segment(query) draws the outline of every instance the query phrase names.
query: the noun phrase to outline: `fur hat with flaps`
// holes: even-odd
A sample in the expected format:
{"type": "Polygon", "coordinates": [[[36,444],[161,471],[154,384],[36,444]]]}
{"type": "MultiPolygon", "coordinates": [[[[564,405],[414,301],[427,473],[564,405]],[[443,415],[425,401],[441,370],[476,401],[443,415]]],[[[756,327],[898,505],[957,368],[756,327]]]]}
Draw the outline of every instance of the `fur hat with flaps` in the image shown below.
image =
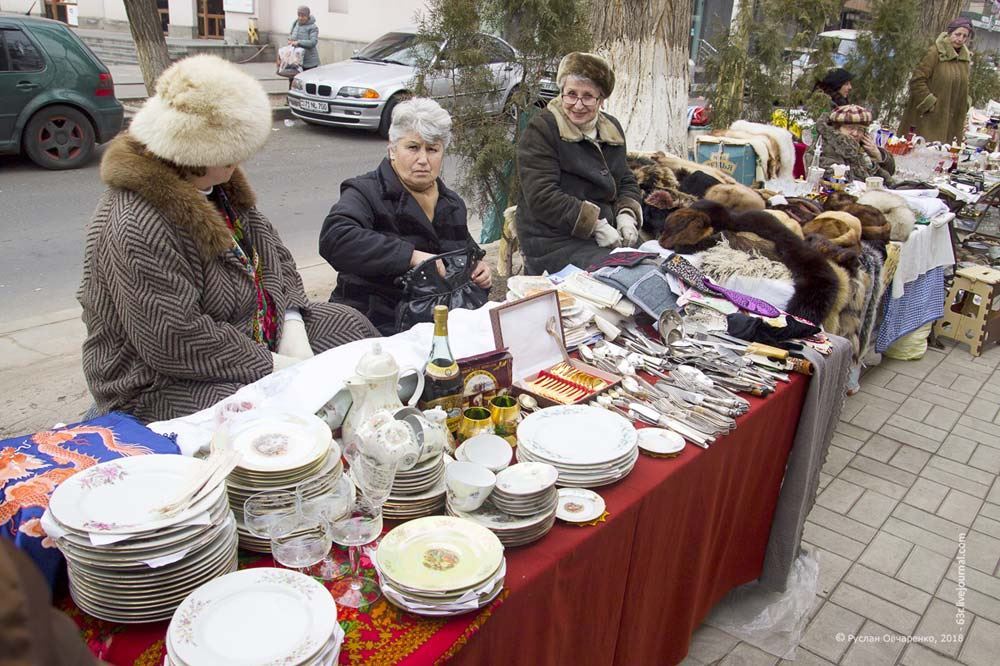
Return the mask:
{"type": "Polygon", "coordinates": [[[240,163],[255,153],[264,145],[271,132],[271,107],[266,94],[258,81],[231,63],[211,55],[196,55],[179,61],[163,72],[156,83],[156,92],[134,116],[128,131],[156,156],[182,166],[198,167],[221,166],[240,163]]]}
{"type": "Polygon", "coordinates": [[[604,58],[594,53],[578,52],[571,52],[562,58],[558,67],[556,80],[561,89],[565,77],[572,76],[589,79],[601,89],[603,97],[608,98],[612,93],[615,86],[615,75],[608,61],[604,58]]]}

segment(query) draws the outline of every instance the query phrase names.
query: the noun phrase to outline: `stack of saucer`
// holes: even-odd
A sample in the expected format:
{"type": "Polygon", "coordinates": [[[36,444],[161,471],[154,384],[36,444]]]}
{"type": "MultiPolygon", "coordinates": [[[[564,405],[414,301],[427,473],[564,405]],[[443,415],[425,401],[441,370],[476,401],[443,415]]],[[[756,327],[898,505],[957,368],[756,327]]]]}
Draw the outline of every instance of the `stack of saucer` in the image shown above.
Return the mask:
{"type": "Polygon", "coordinates": [[[471,522],[447,516],[433,516],[410,521],[390,530],[382,539],[373,559],[383,593],[392,604],[416,614],[431,616],[449,616],[479,609],[494,600],[503,589],[506,569],[503,545],[491,532],[471,522]]]}
{"type": "Polygon", "coordinates": [[[527,462],[513,465],[497,474],[497,482],[489,498],[498,509],[514,516],[530,516],[551,511],[558,500],[558,493],[555,487],[558,477],[558,469],[546,463],[527,462]]]}
{"type": "Polygon", "coordinates": [[[394,519],[412,519],[439,513],[445,503],[444,464],[443,456],[439,453],[426,460],[417,463],[412,469],[396,472],[391,493],[383,508],[385,518],[394,519]]]}
{"type": "Polygon", "coordinates": [[[505,547],[511,547],[525,545],[541,539],[550,531],[555,522],[558,505],[558,495],[549,508],[531,515],[521,516],[508,513],[495,506],[492,495],[479,508],[472,511],[465,511],[457,509],[448,503],[446,507],[448,515],[474,522],[494,533],[505,547]]]}
{"type": "Polygon", "coordinates": [[[224,481],[219,483],[198,500],[168,517],[158,510],[191,487],[192,481],[210,469],[203,460],[176,455],[148,455],[119,459],[96,465],[65,480],[53,493],[41,524],[68,561],[70,595],[81,609],[97,618],[120,623],[147,622],[167,619],[187,595],[203,583],[236,569],[237,543],[236,523],[227,503],[224,481]]]}
{"type": "Polygon", "coordinates": [[[342,468],[339,445],[333,439],[328,425],[317,417],[265,410],[253,410],[238,415],[217,433],[212,443],[213,451],[232,449],[240,452],[240,462],[228,476],[229,502],[237,520],[240,546],[248,550],[259,552],[270,552],[270,543],[249,533],[243,522],[243,506],[248,497],[259,492],[271,490],[294,490],[297,484],[321,474],[327,476],[333,485],[338,482],[342,468]]]}
{"type": "Polygon", "coordinates": [[[205,664],[283,664],[288,666],[307,665],[332,665],[337,663],[344,633],[337,620],[337,606],[322,584],[298,572],[274,568],[253,568],[225,575],[197,589],[186,598],[173,615],[166,636],[167,666],[199,666],[205,664]]]}

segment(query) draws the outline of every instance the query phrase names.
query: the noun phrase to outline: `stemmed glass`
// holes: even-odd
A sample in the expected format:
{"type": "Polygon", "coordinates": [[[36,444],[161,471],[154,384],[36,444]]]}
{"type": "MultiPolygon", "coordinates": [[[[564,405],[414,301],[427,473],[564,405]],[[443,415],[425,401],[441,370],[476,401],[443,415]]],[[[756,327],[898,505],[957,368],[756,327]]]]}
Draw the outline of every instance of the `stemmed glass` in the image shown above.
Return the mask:
{"type": "Polygon", "coordinates": [[[273,527],[281,519],[293,516],[299,513],[299,499],[295,492],[280,490],[271,490],[257,493],[247,498],[244,503],[244,523],[249,531],[258,538],[270,540],[273,527]]]}
{"type": "MultiPolygon", "coordinates": [[[[344,517],[356,492],[352,480],[338,467],[335,473],[323,475],[299,483],[296,487],[296,492],[303,515],[321,520],[328,525],[344,517]]],[[[340,551],[331,549],[314,570],[307,573],[325,580],[332,580],[339,576],[343,564],[347,563],[346,558],[340,556],[340,551]]]]}
{"type": "Polygon", "coordinates": [[[310,517],[299,513],[279,519],[271,526],[271,545],[272,555],[275,561],[289,568],[301,569],[315,565],[323,560],[332,547],[330,524],[324,519],[317,517],[310,517]]]}
{"type": "Polygon", "coordinates": [[[359,492],[352,502],[346,515],[331,524],[332,541],[340,545],[349,547],[351,573],[337,578],[329,588],[338,605],[353,608],[358,608],[364,605],[369,605],[381,597],[381,590],[374,580],[360,575],[358,547],[371,542],[381,534],[383,524],[382,507],[383,500],[379,502],[359,492]]]}

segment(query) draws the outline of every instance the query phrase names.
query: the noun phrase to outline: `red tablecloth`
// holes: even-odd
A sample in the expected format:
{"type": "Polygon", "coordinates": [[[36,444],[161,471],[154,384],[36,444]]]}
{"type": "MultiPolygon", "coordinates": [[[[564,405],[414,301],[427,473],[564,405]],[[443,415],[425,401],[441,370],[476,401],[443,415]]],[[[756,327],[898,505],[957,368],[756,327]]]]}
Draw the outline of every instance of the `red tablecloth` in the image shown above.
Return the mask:
{"type": "MultiPolygon", "coordinates": [[[[703,450],[689,444],[677,459],[655,459],[641,454],[633,472],[623,481],[599,490],[610,514],[605,522],[587,528],[558,523],[544,539],[528,546],[508,549],[505,599],[499,605],[418,631],[421,620],[381,604],[382,611],[396,618],[360,616],[346,630],[387,636],[383,622],[390,621],[404,633],[409,646],[393,645],[379,652],[402,655],[399,663],[432,664],[452,657],[462,664],[674,664],[686,655],[691,634],[715,603],[730,589],[759,577],[782,476],[809,381],[797,374],[765,400],[751,398],[752,410],[738,420],[738,429],[703,450]]],[[[161,664],[166,623],[126,626],[95,621],[65,603],[94,651],[114,664],[161,664]]],[[[378,647],[362,634],[353,635],[368,649],[378,647]]],[[[351,650],[343,651],[340,663],[352,663],[351,650]]]]}
{"type": "Polygon", "coordinates": [[[542,542],[507,550],[509,595],[487,624],[454,658],[461,664],[675,664],[685,657],[691,635],[717,601],[732,588],[759,577],[782,477],[808,383],[808,377],[796,375],[766,400],[752,399],[752,411],[739,419],[737,430],[705,450],[689,445],[677,459],[653,459],[642,454],[633,472],[623,481],[600,491],[610,513],[607,521],[590,528],[558,524],[542,542]]]}

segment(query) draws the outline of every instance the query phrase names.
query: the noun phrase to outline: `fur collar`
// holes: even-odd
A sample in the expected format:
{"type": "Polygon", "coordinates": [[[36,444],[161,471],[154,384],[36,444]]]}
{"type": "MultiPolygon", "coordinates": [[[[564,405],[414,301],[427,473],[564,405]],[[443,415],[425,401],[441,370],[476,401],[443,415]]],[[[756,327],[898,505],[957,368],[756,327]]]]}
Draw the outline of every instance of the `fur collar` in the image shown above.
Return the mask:
{"type": "MultiPolygon", "coordinates": [[[[581,130],[569,120],[564,111],[559,96],[551,100],[546,107],[555,118],[561,139],[568,142],[579,142],[585,140],[585,136],[581,130]]],[[[599,111],[596,124],[598,141],[610,145],[625,145],[625,138],[605,112],[599,111]]]]}
{"type": "MultiPolygon", "coordinates": [[[[115,138],[108,146],[101,163],[100,177],[108,186],[133,192],[156,208],[166,219],[189,234],[205,259],[212,259],[232,248],[233,240],[231,232],[215,206],[189,182],[183,179],[174,171],[146,153],[142,144],[126,132],[115,138]]],[[[222,186],[237,212],[255,206],[255,196],[242,169],[237,168],[230,181],[222,186]]]]}
{"type": "Polygon", "coordinates": [[[971,62],[971,54],[966,45],[963,45],[957,52],[948,39],[948,33],[943,32],[935,39],[935,45],[937,49],[939,61],[943,62],[953,60],[971,62]]]}

